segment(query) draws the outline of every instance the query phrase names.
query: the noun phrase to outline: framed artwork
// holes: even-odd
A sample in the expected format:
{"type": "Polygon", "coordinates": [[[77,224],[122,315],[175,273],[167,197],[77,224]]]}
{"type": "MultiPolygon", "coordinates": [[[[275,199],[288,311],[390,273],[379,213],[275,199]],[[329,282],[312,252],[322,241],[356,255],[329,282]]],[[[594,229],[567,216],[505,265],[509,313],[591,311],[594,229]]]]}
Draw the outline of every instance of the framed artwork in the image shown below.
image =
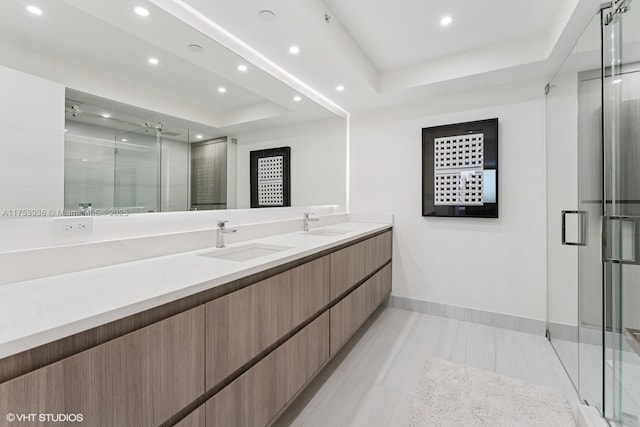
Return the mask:
{"type": "Polygon", "coordinates": [[[432,127],[422,129],[422,216],[453,217],[498,218],[498,118],[432,127]]]}
{"type": "Polygon", "coordinates": [[[270,149],[251,151],[250,156],[251,208],[269,207],[286,207],[291,206],[290,193],[290,147],[281,147],[270,149]]]}

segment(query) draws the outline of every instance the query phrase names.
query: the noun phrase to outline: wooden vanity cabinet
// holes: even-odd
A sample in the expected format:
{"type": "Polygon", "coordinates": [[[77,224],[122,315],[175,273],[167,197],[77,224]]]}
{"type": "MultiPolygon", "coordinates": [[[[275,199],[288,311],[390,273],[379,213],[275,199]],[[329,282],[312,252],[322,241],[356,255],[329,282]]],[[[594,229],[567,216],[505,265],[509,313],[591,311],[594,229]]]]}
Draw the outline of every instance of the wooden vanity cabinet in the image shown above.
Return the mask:
{"type": "Polygon", "coordinates": [[[335,252],[329,255],[331,262],[330,297],[332,301],[341,296],[371,273],[391,259],[391,231],[389,231],[335,252]]]}
{"type": "Polygon", "coordinates": [[[213,426],[262,427],[267,425],[329,358],[329,313],[326,312],[268,355],[205,403],[206,425],[213,426]]]}
{"type": "Polygon", "coordinates": [[[322,257],[252,285],[226,295],[206,304],[207,341],[206,348],[206,388],[211,388],[272,345],[322,309],[329,303],[329,257],[322,257]]]}
{"type": "Polygon", "coordinates": [[[391,291],[391,265],[389,263],[383,268],[330,309],[330,350],[331,356],[335,355],[340,349],[349,339],[364,323],[389,294],[391,291]]]}
{"type": "MultiPolygon", "coordinates": [[[[190,297],[189,305],[182,300],[175,302],[177,314],[159,321],[140,324],[138,329],[69,356],[0,384],[0,426],[9,425],[4,416],[9,413],[28,414],[83,414],[82,426],[154,426],[177,423],[180,427],[228,426],[239,427],[265,426],[271,423],[364,323],[391,292],[391,231],[387,231],[334,251],[314,256],[304,263],[294,262],[291,267],[280,266],[270,278],[267,271],[256,275],[256,283],[245,277],[242,284],[223,295],[200,294],[190,297]]],[[[37,420],[19,425],[43,425],[37,420]]],[[[144,318],[146,313],[140,313],[136,319],[144,318]]],[[[131,317],[117,322],[130,322],[131,317]]]]}
{"type": "MultiPolygon", "coordinates": [[[[204,392],[204,307],[198,307],[166,319],[32,372],[0,385],[0,425],[6,424],[5,414],[82,414],[83,422],[76,424],[86,426],[158,426],[204,392]]],[[[36,419],[32,425],[44,425],[36,419]]]]}
{"type": "MultiPolygon", "coordinates": [[[[327,274],[324,280],[310,275],[298,285],[303,289],[315,290],[306,296],[320,298],[315,305],[300,299],[308,314],[320,309],[336,296],[351,291],[307,326],[263,358],[209,400],[197,411],[202,412],[204,407],[206,426],[223,426],[256,427],[269,425],[324,365],[364,323],[391,292],[391,232],[387,232],[330,254],[313,262],[321,265],[310,269],[307,264],[302,266],[307,273],[314,271],[327,274]],[[340,284],[334,287],[336,278],[340,284]]],[[[255,340],[264,328],[277,323],[271,316],[286,316],[267,306],[278,307],[273,302],[273,291],[288,281],[279,275],[250,287],[259,286],[264,290],[244,290],[236,295],[229,294],[230,298],[242,299],[243,303],[231,299],[223,303],[224,299],[207,307],[207,320],[223,327],[214,334],[222,334],[222,339],[208,347],[208,367],[222,364],[214,362],[217,354],[227,358],[237,353],[244,355],[244,361],[262,348],[254,344],[250,352],[246,341],[255,340]],[[226,336],[237,337],[239,333],[246,340],[221,349],[217,346],[228,343],[226,336]],[[263,324],[258,320],[262,309],[267,311],[263,324]],[[258,298],[250,292],[263,292],[264,298],[258,298]],[[217,317],[212,316],[216,308],[221,310],[217,317]]],[[[291,300],[282,294],[283,304],[279,310],[290,310],[291,300]]],[[[266,344],[277,336],[272,334],[266,344]]],[[[303,317],[295,317],[297,322],[303,317]]],[[[278,333],[286,331],[287,326],[278,333]]]]}

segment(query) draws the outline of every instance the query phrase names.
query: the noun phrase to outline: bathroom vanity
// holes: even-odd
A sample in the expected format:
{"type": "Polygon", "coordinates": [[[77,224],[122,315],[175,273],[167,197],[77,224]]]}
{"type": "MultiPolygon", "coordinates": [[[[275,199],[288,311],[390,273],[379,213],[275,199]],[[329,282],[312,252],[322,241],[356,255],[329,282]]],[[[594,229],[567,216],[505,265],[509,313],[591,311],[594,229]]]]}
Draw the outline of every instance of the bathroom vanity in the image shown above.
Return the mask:
{"type": "MultiPolygon", "coordinates": [[[[35,289],[68,292],[74,285],[87,287],[74,296],[90,308],[78,318],[65,318],[52,327],[51,322],[32,320],[3,337],[0,350],[0,414],[82,414],[82,425],[152,426],[163,425],[195,426],[262,426],[271,424],[386,299],[391,291],[392,230],[389,224],[344,223],[324,229],[284,234],[231,245],[226,248],[201,250],[25,282],[25,298],[35,289]],[[110,278],[115,284],[119,277],[128,277],[130,290],[125,297],[108,294],[99,282],[110,278]],[[97,284],[85,283],[93,276],[97,284]]],[[[39,309],[46,311],[47,295],[45,291],[39,309]]],[[[3,415],[0,425],[7,423],[3,415]]]]}

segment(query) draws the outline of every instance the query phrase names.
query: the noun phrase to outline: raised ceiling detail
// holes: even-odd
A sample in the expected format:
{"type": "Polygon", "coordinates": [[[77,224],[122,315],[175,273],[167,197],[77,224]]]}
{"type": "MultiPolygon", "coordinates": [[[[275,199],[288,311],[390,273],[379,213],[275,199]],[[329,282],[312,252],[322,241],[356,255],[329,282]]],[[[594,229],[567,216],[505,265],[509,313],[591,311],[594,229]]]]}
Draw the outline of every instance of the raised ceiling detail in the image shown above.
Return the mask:
{"type": "MultiPolygon", "coordinates": [[[[569,51],[573,42],[600,5],[601,0],[453,0],[449,1],[419,0],[394,1],[390,0],[271,0],[268,7],[278,15],[278,20],[265,25],[257,15],[264,3],[257,0],[234,2],[222,0],[182,0],[188,7],[205,16],[263,55],[348,111],[357,111],[417,100],[427,96],[520,81],[536,79],[542,83],[569,51]],[[301,54],[296,56],[288,54],[287,48],[293,44],[301,47],[301,54]],[[337,94],[335,90],[338,81],[350,90],[337,94]],[[450,25],[442,26],[439,21],[446,16],[453,17],[450,25]],[[327,25],[325,16],[330,16],[331,25],[327,25]]],[[[164,0],[150,0],[159,6],[164,0]]],[[[238,43],[238,50],[247,49],[238,43]]]]}

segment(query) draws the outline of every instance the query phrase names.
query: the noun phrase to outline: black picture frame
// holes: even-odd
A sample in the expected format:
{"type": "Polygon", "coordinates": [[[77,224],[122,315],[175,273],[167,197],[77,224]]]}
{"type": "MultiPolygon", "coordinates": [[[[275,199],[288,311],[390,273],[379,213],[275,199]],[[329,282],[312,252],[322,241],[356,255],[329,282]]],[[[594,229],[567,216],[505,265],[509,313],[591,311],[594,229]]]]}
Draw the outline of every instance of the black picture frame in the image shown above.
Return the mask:
{"type": "Polygon", "coordinates": [[[267,149],[250,151],[250,190],[251,208],[283,207],[287,207],[291,206],[290,188],[290,147],[278,147],[267,149]],[[258,169],[259,159],[268,158],[272,157],[282,157],[282,203],[260,203],[258,187],[258,169]]]}
{"type": "Polygon", "coordinates": [[[499,122],[497,118],[422,128],[422,217],[456,217],[499,218],[499,193],[498,148],[499,122]],[[483,148],[482,205],[453,204],[449,205],[436,204],[435,197],[435,139],[440,138],[467,135],[484,134],[483,148]]]}

